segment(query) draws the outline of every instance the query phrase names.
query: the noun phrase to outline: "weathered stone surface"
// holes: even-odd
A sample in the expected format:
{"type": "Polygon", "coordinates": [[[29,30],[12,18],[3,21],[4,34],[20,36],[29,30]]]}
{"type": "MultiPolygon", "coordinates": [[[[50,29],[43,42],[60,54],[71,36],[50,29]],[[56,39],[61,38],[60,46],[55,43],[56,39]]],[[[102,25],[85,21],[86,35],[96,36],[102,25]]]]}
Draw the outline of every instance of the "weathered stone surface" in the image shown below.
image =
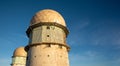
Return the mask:
{"type": "Polygon", "coordinates": [[[66,26],[65,22],[62,16],[57,12],[53,10],[49,9],[45,9],[45,10],[40,11],[36,13],[33,17],[31,21],[31,24],[29,25],[36,24],[42,22],[55,22],[60,24],[64,26],[66,26]]]}

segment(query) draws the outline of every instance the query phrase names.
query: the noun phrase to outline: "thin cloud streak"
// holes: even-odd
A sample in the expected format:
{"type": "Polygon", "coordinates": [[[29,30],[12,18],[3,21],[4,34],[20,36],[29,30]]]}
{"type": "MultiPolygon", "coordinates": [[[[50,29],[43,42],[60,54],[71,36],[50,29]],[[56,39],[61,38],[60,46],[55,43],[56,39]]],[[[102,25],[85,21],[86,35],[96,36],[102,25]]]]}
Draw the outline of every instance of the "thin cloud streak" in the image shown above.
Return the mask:
{"type": "MultiPolygon", "coordinates": [[[[91,65],[96,66],[94,65],[100,66],[102,62],[105,61],[106,63],[106,59],[103,58],[105,57],[101,54],[95,51],[85,51],[84,53],[74,54],[70,54],[69,58],[70,56],[70,64],[73,66],[78,66],[80,65],[85,66],[89,66],[87,65],[93,66],[91,65]],[[75,63],[76,63],[76,64],[75,65],[75,63]],[[96,65],[96,63],[97,63],[97,64],[96,65]]],[[[107,64],[102,64],[104,66],[107,64]]]]}
{"type": "Polygon", "coordinates": [[[11,62],[11,59],[5,58],[1,58],[0,61],[0,65],[3,66],[10,66],[11,62]]]}

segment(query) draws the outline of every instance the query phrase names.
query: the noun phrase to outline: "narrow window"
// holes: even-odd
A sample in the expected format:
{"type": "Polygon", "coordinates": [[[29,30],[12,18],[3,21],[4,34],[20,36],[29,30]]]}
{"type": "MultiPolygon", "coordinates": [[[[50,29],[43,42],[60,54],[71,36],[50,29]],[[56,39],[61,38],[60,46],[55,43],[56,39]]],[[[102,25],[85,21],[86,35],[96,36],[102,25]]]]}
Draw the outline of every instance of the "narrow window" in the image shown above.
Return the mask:
{"type": "Polygon", "coordinates": [[[50,27],[48,26],[45,28],[50,29],[50,27]]]}
{"type": "Polygon", "coordinates": [[[28,57],[27,55],[27,59],[28,61],[28,57]]]}
{"type": "Polygon", "coordinates": [[[49,57],[51,55],[46,55],[49,57]]]}
{"type": "Polygon", "coordinates": [[[46,36],[49,37],[49,35],[46,36]]]}
{"type": "Polygon", "coordinates": [[[51,47],[51,44],[48,44],[48,47],[51,47]]]}

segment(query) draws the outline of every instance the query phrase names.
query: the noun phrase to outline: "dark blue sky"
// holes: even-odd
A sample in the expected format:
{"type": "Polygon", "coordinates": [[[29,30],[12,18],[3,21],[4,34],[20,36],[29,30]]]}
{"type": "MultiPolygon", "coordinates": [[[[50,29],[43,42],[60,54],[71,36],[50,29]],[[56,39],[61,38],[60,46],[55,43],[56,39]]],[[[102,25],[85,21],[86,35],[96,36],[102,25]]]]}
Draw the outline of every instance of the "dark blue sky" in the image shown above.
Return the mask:
{"type": "Polygon", "coordinates": [[[70,33],[67,39],[67,43],[70,45],[71,49],[70,53],[69,51],[70,65],[73,66],[119,66],[120,64],[120,1],[118,0],[0,0],[0,46],[0,53],[1,51],[0,58],[0,65],[3,66],[9,66],[12,60],[11,57],[13,53],[14,49],[20,46],[26,46],[28,43],[28,39],[25,33],[25,32],[29,25],[31,19],[34,14],[40,10],[45,9],[53,9],[59,12],[64,18],[66,22],[67,26],[70,31],[70,33]]]}

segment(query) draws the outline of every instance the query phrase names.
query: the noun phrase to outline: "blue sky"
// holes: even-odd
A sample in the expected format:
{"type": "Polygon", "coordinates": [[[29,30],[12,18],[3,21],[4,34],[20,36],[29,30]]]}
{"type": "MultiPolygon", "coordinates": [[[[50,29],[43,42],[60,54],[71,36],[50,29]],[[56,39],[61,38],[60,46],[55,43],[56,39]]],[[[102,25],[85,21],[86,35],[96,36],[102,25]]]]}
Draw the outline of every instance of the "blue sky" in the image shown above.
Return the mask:
{"type": "Polygon", "coordinates": [[[119,66],[120,64],[120,3],[119,5],[120,1],[118,0],[0,0],[0,47],[0,66],[10,66],[11,61],[12,61],[11,57],[13,53],[14,49],[20,46],[26,46],[28,43],[28,39],[25,32],[29,25],[31,19],[34,14],[40,10],[45,9],[53,9],[59,12],[64,18],[67,24],[67,26],[70,31],[70,33],[67,39],[67,42],[71,48],[71,51],[69,52],[70,66],[119,66]]]}

